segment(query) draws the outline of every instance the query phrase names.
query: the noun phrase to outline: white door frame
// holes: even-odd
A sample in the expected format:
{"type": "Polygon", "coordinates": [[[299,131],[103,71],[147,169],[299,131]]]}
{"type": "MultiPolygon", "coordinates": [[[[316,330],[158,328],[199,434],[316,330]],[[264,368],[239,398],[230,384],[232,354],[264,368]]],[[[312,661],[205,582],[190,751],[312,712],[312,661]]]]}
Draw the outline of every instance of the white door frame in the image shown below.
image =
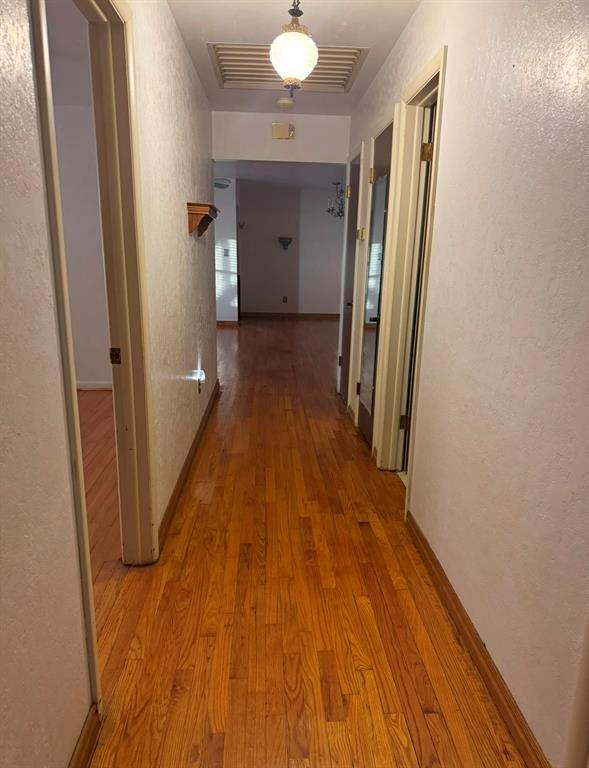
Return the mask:
{"type": "MultiPolygon", "coordinates": [[[[417,210],[423,118],[423,106],[437,89],[437,107],[434,149],[431,172],[430,214],[426,228],[423,273],[423,287],[420,303],[420,315],[424,317],[431,246],[431,237],[435,208],[435,194],[438,164],[440,127],[443,108],[443,90],[447,52],[444,46],[403,91],[398,111],[397,142],[394,137],[395,187],[396,191],[391,212],[391,238],[387,247],[382,303],[385,312],[379,354],[375,416],[374,448],[378,467],[395,471],[398,445],[401,433],[398,427],[402,404],[401,400],[404,359],[408,329],[407,312],[411,279],[411,272],[417,226],[417,210]]],[[[416,358],[413,414],[417,412],[422,333],[418,334],[416,358]]],[[[414,439],[410,444],[407,480],[406,508],[409,508],[414,439]]]]}
{"type": "MultiPolygon", "coordinates": [[[[113,376],[122,550],[124,563],[146,565],[159,557],[157,529],[152,513],[148,433],[146,318],[142,310],[144,293],[142,286],[143,254],[137,136],[134,116],[133,67],[130,11],[121,0],[76,0],[76,5],[88,21],[98,157],[100,198],[111,345],[121,349],[122,364],[113,366],[113,376]]],[[[33,44],[52,259],[72,481],[72,490],[77,532],[92,700],[100,707],[101,696],[79,419],[64,239],[46,14],[46,0],[31,0],[33,44]]]]}
{"type": "Polygon", "coordinates": [[[349,213],[349,199],[347,196],[347,190],[350,184],[351,162],[349,159],[346,164],[346,172],[345,187],[346,193],[343,226],[344,235],[342,249],[340,292],[339,326],[338,329],[338,361],[336,375],[336,391],[341,394],[341,365],[340,361],[343,353],[343,322],[344,318],[345,286],[346,265],[349,257],[347,245],[347,232],[349,213]]]}
{"type": "Polygon", "coordinates": [[[356,386],[360,380],[362,339],[363,333],[364,299],[366,283],[368,244],[368,222],[367,218],[370,210],[372,187],[368,180],[370,168],[372,164],[375,140],[371,139],[367,146],[366,142],[362,141],[359,151],[355,151],[349,158],[349,163],[360,154],[360,175],[359,188],[356,250],[355,255],[354,286],[350,351],[350,365],[348,385],[348,409],[355,425],[358,425],[359,401],[356,386]]]}

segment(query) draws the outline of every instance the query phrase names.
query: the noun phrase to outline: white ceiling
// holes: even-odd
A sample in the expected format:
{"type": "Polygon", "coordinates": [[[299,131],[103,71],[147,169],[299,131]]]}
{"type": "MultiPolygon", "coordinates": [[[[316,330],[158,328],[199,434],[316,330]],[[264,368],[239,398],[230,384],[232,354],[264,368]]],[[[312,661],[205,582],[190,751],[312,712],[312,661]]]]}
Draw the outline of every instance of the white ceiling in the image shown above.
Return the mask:
{"type": "Polygon", "coordinates": [[[221,177],[248,180],[262,181],[294,187],[305,188],[331,189],[332,183],[338,181],[345,183],[345,166],[336,164],[283,162],[257,161],[214,161],[214,173],[215,179],[221,177]]]}
{"type": "MultiPolygon", "coordinates": [[[[291,0],[167,0],[170,6],[208,96],[212,109],[224,111],[277,112],[276,101],[283,91],[223,89],[219,86],[207,48],[207,43],[229,42],[258,44],[271,42],[281,31],[281,26],[289,21],[288,10],[291,0]]],[[[295,95],[295,108],[291,112],[306,114],[349,114],[380,68],[418,4],[418,0],[301,0],[302,20],[317,44],[325,46],[354,46],[368,48],[369,52],[349,93],[339,94],[300,92],[295,95]]]]}

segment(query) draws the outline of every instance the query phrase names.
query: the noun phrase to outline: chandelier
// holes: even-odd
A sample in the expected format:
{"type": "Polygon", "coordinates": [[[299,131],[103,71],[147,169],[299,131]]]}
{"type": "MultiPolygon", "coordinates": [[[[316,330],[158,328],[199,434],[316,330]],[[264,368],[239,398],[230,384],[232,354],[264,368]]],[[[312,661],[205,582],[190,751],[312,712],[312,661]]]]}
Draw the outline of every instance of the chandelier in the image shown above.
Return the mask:
{"type": "Polygon", "coordinates": [[[325,211],[336,218],[344,218],[345,202],[345,198],[343,186],[341,182],[337,181],[332,183],[335,187],[336,198],[328,200],[328,206],[325,211]]]}
{"type": "Polygon", "coordinates": [[[300,88],[303,80],[308,77],[315,67],[318,60],[318,48],[310,36],[307,27],[299,23],[299,19],[303,14],[299,7],[301,0],[293,0],[292,6],[288,12],[291,17],[291,22],[282,26],[282,33],[275,38],[270,49],[270,59],[273,66],[283,81],[284,87],[288,89],[292,98],[294,89],[300,88]]]}

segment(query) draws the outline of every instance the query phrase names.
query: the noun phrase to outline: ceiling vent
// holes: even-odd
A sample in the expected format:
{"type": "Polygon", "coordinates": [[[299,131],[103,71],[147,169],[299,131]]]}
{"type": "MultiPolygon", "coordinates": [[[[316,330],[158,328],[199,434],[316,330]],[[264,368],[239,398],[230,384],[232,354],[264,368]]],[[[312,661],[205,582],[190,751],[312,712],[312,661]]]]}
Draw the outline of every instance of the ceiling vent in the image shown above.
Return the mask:
{"type": "MultiPolygon", "coordinates": [[[[272,66],[269,56],[270,45],[260,45],[225,43],[208,44],[209,51],[220,86],[229,89],[251,89],[284,90],[283,82],[272,66]]],[[[318,64],[302,85],[302,90],[307,91],[342,93],[349,91],[367,53],[367,49],[343,47],[320,47],[318,64]]]]}

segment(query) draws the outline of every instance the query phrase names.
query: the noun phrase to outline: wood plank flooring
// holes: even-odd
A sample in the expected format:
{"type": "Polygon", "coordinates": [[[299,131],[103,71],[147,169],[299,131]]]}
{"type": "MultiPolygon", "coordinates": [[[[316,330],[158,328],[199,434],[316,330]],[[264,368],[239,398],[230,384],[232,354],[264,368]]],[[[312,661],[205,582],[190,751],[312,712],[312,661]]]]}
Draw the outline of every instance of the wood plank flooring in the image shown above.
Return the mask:
{"type": "Polygon", "coordinates": [[[92,574],[93,578],[97,629],[99,635],[116,596],[116,586],[127,570],[121,562],[121,553],[115,434],[112,394],[112,390],[80,390],[78,396],[87,512],[92,574]]]}
{"type": "Polygon", "coordinates": [[[459,642],[402,521],[404,486],[393,474],[378,472],[334,391],[337,327],[333,321],[248,319],[240,328],[219,329],[219,375],[222,393],[211,414],[159,562],[152,567],[114,571],[98,639],[106,718],[92,768],[167,768],[193,766],[204,768],[490,768],[525,767],[469,658],[459,642]]]}

